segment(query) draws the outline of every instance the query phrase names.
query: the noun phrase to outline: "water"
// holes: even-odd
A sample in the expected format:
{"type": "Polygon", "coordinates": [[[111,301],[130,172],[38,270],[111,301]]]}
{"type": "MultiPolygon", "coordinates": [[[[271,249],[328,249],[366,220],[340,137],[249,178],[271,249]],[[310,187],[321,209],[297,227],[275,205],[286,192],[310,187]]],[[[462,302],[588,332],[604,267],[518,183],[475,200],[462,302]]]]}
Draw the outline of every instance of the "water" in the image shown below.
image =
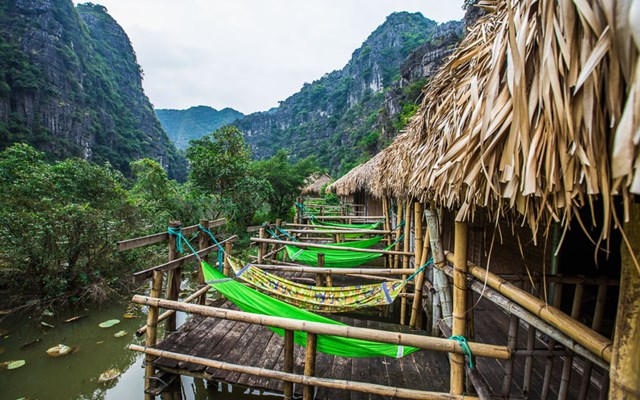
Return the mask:
{"type": "MultiPolygon", "coordinates": [[[[114,400],[143,398],[144,371],[142,367],[143,355],[125,348],[131,343],[144,344],[144,338],[136,338],[134,332],[146,322],[146,313],[136,310],[137,318],[127,319],[123,317],[129,304],[116,302],[108,305],[59,310],[55,316],[26,315],[10,316],[0,322],[0,330],[9,331],[0,335],[0,363],[10,360],[25,360],[27,365],[14,370],[0,369],[0,400],[31,399],[97,399],[114,400]],[[48,356],[46,350],[59,344],[75,347],[75,353],[55,358],[48,356]],[[110,368],[116,368],[123,373],[111,382],[102,383],[98,381],[99,375],[110,368]],[[109,319],[119,319],[120,323],[110,328],[100,328],[98,324],[109,319]],[[81,319],[67,324],[63,320],[78,315],[88,315],[81,319]],[[126,336],[117,338],[113,334],[122,330],[127,332],[126,336]],[[48,328],[41,325],[41,320],[55,327],[48,328]],[[32,342],[28,347],[20,348],[32,342]]],[[[264,400],[282,398],[278,395],[260,393],[256,390],[213,383],[209,388],[200,380],[182,377],[183,398],[190,400],[219,399],[259,399],[264,400]]],[[[179,325],[185,321],[186,315],[178,312],[177,318],[179,325]]]]}

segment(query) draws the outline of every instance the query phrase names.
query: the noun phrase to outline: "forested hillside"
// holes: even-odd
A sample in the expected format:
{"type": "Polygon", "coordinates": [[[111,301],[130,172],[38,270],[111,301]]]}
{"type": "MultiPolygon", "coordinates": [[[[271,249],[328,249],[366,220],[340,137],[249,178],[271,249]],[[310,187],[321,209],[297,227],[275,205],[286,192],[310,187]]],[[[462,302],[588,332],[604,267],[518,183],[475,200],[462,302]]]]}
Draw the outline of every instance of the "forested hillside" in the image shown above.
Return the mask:
{"type": "Polygon", "coordinates": [[[162,129],[142,88],[141,70],[127,35],[102,6],[89,3],[74,8],[72,0],[2,0],[0,4],[0,150],[16,142],[26,142],[45,152],[50,159],[61,159],[74,156],[101,163],[108,162],[126,175],[130,174],[130,161],[149,156],[158,161],[168,170],[171,177],[184,179],[186,175],[186,164],[162,129]]]}

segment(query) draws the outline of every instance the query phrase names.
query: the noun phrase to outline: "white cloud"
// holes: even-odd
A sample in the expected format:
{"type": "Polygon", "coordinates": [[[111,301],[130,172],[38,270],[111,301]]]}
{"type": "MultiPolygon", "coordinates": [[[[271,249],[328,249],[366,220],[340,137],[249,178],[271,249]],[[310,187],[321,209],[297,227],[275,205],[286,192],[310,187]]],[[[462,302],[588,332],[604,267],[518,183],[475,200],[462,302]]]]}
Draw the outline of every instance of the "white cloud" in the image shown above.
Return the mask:
{"type": "Polygon", "coordinates": [[[324,73],[341,68],[346,64],[354,50],[394,11],[422,12],[424,16],[439,22],[463,18],[462,1],[421,0],[182,0],[96,0],[108,9],[110,14],[124,28],[131,40],[145,74],[144,83],[145,91],[157,108],[187,108],[194,105],[209,105],[218,109],[229,106],[245,113],[269,109],[300,89],[304,83],[320,78],[324,73]]]}

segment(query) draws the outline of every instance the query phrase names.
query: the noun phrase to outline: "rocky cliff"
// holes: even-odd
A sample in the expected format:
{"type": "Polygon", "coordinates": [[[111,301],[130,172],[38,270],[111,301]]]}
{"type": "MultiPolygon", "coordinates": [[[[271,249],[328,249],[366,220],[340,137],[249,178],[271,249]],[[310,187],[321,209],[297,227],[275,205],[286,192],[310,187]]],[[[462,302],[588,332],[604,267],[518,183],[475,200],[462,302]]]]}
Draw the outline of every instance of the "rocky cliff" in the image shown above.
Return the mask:
{"type": "Polygon", "coordinates": [[[0,0],[0,147],[4,148],[14,142],[27,142],[44,151],[52,158],[75,156],[89,159],[99,163],[108,162],[125,173],[129,173],[129,162],[142,157],[149,157],[159,160],[173,178],[183,178],[186,173],[186,164],[162,129],[142,88],[141,71],[128,37],[104,7],[88,3],[75,8],[70,0],[0,0]]]}
{"type": "Polygon", "coordinates": [[[410,114],[415,111],[415,102],[426,79],[435,69],[449,49],[457,43],[463,34],[463,24],[456,21],[440,25],[418,13],[401,12],[390,15],[382,25],[376,29],[354,53],[344,68],[332,72],[309,84],[305,84],[300,91],[281,102],[279,106],[266,112],[251,114],[234,123],[245,133],[245,137],[258,158],[268,157],[280,148],[287,148],[296,159],[314,154],[322,166],[327,167],[335,176],[343,173],[370,157],[386,145],[403,125],[410,114]]]}
{"type": "Polygon", "coordinates": [[[165,109],[159,109],[155,110],[156,114],[168,136],[178,149],[184,150],[189,146],[189,141],[200,138],[211,133],[221,127],[244,117],[244,114],[231,108],[225,108],[219,111],[213,108],[206,106],[196,106],[185,110],[165,109]]]}

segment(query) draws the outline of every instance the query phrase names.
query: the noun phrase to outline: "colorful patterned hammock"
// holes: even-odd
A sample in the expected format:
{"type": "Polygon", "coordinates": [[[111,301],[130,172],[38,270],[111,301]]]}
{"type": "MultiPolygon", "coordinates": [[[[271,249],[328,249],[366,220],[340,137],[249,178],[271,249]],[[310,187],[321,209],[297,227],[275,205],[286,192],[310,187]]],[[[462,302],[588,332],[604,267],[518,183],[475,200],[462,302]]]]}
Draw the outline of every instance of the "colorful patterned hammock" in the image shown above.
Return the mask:
{"type": "MultiPolygon", "coordinates": [[[[288,318],[305,321],[316,322],[346,326],[344,324],[285,303],[248,287],[227,277],[205,262],[201,263],[206,282],[245,312],[288,318]]],[[[381,343],[357,339],[325,335],[318,335],[317,344],[317,350],[323,353],[346,357],[368,357],[385,356],[398,358],[414,352],[420,349],[413,347],[381,343]]],[[[294,334],[294,342],[302,346],[306,346],[306,333],[297,331],[294,334]]],[[[280,336],[284,336],[284,329],[268,327],[280,336]]]]}
{"type": "Polygon", "coordinates": [[[257,289],[294,306],[304,309],[332,313],[351,311],[364,307],[382,306],[391,304],[406,285],[406,281],[398,280],[375,284],[344,287],[321,287],[301,284],[287,280],[276,275],[266,272],[259,268],[250,264],[243,265],[242,261],[233,257],[229,257],[229,262],[237,277],[250,284],[257,289]]]}

